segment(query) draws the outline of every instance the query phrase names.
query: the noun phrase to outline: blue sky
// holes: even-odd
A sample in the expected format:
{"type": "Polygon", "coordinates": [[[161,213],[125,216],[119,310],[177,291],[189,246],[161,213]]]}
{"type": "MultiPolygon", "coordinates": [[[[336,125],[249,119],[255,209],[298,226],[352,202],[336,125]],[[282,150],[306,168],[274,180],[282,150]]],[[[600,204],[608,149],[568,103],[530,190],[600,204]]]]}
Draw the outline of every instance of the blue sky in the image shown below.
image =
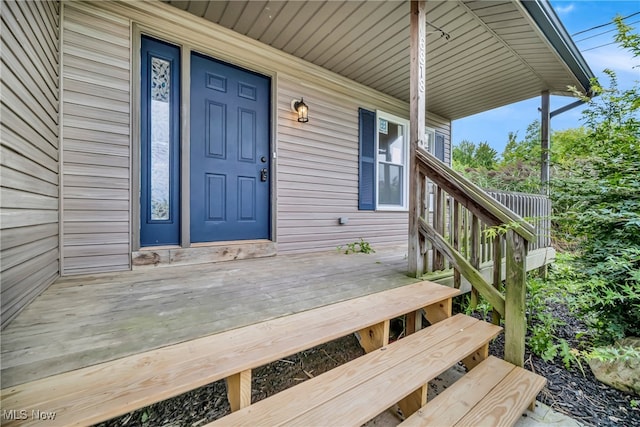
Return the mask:
{"type": "MultiPolygon", "coordinates": [[[[518,132],[518,140],[523,139],[528,124],[539,118],[540,97],[529,100],[524,101],[458,120],[453,122],[453,144],[456,145],[465,139],[477,143],[486,141],[501,154],[507,141],[509,131],[518,132]]],[[[617,45],[599,46],[613,42],[614,33],[614,24],[573,36],[574,40],[594,73],[606,87],[608,81],[602,72],[606,67],[617,72],[619,87],[623,89],[632,87],[635,81],[640,80],[640,68],[632,68],[639,60],[634,60],[630,53],[618,48],[617,45]]],[[[640,11],[640,1],[614,0],[604,0],[596,1],[582,0],[564,1],[550,0],[553,7],[569,33],[573,34],[611,21],[616,15],[627,16],[640,11]]],[[[583,106],[554,117],[551,122],[551,130],[559,130],[581,126],[581,113],[583,106]]],[[[571,97],[551,96],[551,111],[575,101],[571,97]]],[[[640,13],[625,20],[627,24],[632,26],[637,33],[640,29],[640,13]]]]}

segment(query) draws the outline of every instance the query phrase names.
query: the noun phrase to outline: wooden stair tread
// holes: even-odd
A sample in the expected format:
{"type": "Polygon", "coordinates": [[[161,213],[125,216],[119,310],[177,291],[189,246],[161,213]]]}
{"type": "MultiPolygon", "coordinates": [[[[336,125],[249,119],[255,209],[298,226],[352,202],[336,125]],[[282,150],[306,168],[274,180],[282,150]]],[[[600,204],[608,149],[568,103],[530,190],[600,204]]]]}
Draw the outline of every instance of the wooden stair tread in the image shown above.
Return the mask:
{"type": "Polygon", "coordinates": [[[465,426],[482,427],[513,426],[546,384],[545,378],[493,356],[490,356],[402,423],[401,427],[432,426],[465,426]]]}
{"type": "Polygon", "coordinates": [[[279,425],[361,425],[394,404],[485,344],[500,332],[502,328],[459,314],[341,366],[215,421],[209,426],[228,425],[232,426],[279,425]]]}
{"type": "MultiPolygon", "coordinates": [[[[57,413],[56,420],[60,425],[94,424],[230,376],[271,362],[421,308],[447,300],[459,294],[458,290],[425,281],[353,299],[299,313],[161,348],[3,389],[0,393],[1,407],[29,410],[46,408],[57,413]]],[[[29,420],[19,425],[30,425],[29,420]]]]}

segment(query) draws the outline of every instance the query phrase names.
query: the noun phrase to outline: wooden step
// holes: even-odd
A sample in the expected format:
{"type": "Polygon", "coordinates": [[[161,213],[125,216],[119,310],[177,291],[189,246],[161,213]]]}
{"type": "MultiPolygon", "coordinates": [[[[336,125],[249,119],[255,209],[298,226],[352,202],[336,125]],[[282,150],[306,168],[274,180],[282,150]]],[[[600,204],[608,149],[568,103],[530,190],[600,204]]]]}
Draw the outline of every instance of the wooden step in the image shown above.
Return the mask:
{"type": "Polygon", "coordinates": [[[502,328],[459,314],[354,360],[323,374],[213,422],[209,426],[228,426],[285,425],[289,426],[340,425],[361,425],[417,390],[424,390],[426,397],[426,383],[461,360],[487,346],[488,342],[500,332],[502,328]]]}
{"type": "MultiPolygon", "coordinates": [[[[386,344],[389,320],[424,308],[430,320],[437,321],[451,314],[451,298],[460,291],[430,282],[420,282],[385,291],[201,338],[7,388],[0,392],[1,405],[3,409],[55,411],[58,425],[83,425],[94,424],[225,378],[227,382],[232,409],[250,405],[252,369],[357,331],[371,348],[386,344]]],[[[26,420],[19,425],[31,425],[36,420],[26,420]]],[[[7,427],[18,423],[6,422],[7,427]]]]}
{"type": "Polygon", "coordinates": [[[520,418],[527,408],[534,402],[537,395],[547,383],[545,378],[492,356],[482,362],[402,423],[401,427],[434,426],[462,426],[485,427],[513,426],[520,418]]]}

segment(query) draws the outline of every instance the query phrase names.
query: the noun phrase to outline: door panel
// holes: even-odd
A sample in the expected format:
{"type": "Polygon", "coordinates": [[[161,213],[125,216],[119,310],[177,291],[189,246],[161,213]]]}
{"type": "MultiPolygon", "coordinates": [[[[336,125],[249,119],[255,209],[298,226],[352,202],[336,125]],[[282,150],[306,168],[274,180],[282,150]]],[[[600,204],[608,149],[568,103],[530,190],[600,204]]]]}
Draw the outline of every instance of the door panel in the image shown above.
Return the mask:
{"type": "Polygon", "coordinates": [[[270,79],[262,76],[198,54],[191,55],[191,160],[190,165],[191,207],[191,242],[197,242],[258,239],[269,239],[270,232],[270,79]]]}

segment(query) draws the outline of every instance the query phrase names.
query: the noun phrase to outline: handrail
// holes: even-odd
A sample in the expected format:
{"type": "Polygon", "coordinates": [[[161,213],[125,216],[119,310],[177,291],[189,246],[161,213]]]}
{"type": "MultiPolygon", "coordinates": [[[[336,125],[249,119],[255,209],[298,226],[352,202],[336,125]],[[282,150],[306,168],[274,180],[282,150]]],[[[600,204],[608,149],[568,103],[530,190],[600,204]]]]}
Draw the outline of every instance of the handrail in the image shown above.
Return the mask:
{"type": "Polygon", "coordinates": [[[432,227],[422,218],[419,219],[421,232],[430,238],[434,247],[447,254],[455,268],[459,270],[467,277],[472,284],[487,300],[501,316],[505,316],[505,301],[499,291],[486,282],[479,271],[442,237],[438,234],[436,230],[432,227]]]}
{"type": "Polygon", "coordinates": [[[433,155],[421,148],[417,148],[416,153],[419,166],[430,179],[450,194],[460,196],[460,203],[485,222],[493,226],[500,225],[508,225],[518,234],[530,242],[537,240],[535,228],[521,217],[491,197],[481,188],[462,175],[445,165],[433,155]]]}
{"type": "Polygon", "coordinates": [[[520,192],[485,189],[486,193],[533,225],[536,231],[536,241],[530,242],[528,248],[530,251],[551,246],[551,240],[550,236],[551,232],[551,201],[549,197],[545,195],[520,192]]]}
{"type": "Polygon", "coordinates": [[[498,323],[505,318],[505,360],[520,366],[524,365],[524,342],[526,326],[525,309],[526,281],[526,256],[529,242],[537,242],[536,229],[520,216],[469,180],[453,170],[429,153],[418,148],[415,155],[417,176],[416,187],[411,192],[418,198],[415,202],[420,211],[412,227],[416,232],[418,250],[411,253],[416,265],[428,272],[441,271],[452,267],[454,287],[460,288],[462,276],[472,285],[471,306],[477,304],[480,294],[493,306],[493,322],[498,323]],[[480,270],[481,264],[487,261],[493,261],[493,277],[484,277],[480,270]],[[506,273],[503,278],[503,259],[506,273]]]}

